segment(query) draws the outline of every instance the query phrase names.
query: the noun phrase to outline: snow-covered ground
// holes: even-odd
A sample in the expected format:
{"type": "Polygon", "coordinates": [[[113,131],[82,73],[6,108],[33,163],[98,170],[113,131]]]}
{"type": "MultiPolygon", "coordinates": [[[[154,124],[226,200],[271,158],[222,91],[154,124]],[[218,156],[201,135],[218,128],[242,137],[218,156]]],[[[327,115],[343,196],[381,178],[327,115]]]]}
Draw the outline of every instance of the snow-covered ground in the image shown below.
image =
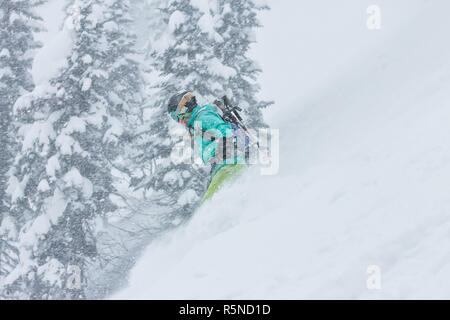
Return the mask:
{"type": "Polygon", "coordinates": [[[450,298],[450,195],[450,47],[448,40],[450,2],[444,0],[376,1],[381,9],[381,30],[368,30],[366,24],[368,1],[308,1],[308,5],[292,1],[272,1],[273,11],[265,14],[259,40],[253,52],[266,72],[262,77],[263,96],[277,101],[267,116],[272,126],[280,129],[280,172],[273,176],[261,176],[257,167],[250,169],[238,183],[224,189],[198,211],[187,224],[158,239],[149,246],[130,275],[129,286],[112,297],[130,299],[163,298],[230,298],[234,299],[273,298],[450,298]],[[381,271],[381,288],[373,291],[367,287],[368,268],[375,265],[381,271]]]}

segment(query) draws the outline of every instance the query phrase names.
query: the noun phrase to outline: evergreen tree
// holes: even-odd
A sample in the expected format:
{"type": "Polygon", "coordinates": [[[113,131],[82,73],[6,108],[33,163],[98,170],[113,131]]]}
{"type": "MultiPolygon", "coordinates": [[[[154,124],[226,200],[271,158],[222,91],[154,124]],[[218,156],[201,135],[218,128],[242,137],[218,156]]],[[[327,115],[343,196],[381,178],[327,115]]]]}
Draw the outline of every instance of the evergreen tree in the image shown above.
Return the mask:
{"type": "Polygon", "coordinates": [[[129,15],[129,2],[125,0],[74,0],[71,9],[71,24],[74,41],[72,51],[60,75],[51,80],[45,92],[35,92],[16,103],[15,112],[21,124],[18,134],[22,137],[21,151],[17,157],[9,187],[13,202],[11,215],[19,231],[17,242],[21,257],[20,268],[16,268],[6,279],[6,292],[12,296],[49,299],[62,298],[82,299],[86,297],[89,284],[87,271],[99,258],[96,238],[104,220],[117,209],[111,197],[119,192],[114,185],[113,170],[121,170],[121,155],[129,138],[127,131],[140,115],[132,110],[139,101],[140,88],[138,66],[133,56],[134,38],[128,33],[129,15]],[[80,275],[81,284],[76,283],[77,270],[81,271],[80,275]]]}
{"type": "Polygon", "coordinates": [[[262,27],[257,16],[259,11],[269,9],[267,5],[259,4],[262,1],[218,0],[218,12],[220,16],[216,30],[223,40],[223,45],[218,45],[214,47],[214,54],[221,62],[225,66],[233,68],[236,72],[227,79],[225,83],[224,88],[230,95],[233,100],[244,110],[248,126],[255,129],[266,126],[263,119],[261,110],[272,104],[273,102],[259,101],[256,96],[260,89],[257,83],[257,76],[262,71],[257,64],[257,63],[248,57],[248,53],[251,43],[256,42],[254,31],[255,28],[262,27]]]}
{"type": "Polygon", "coordinates": [[[6,276],[16,265],[18,261],[17,249],[10,244],[14,234],[11,223],[7,218],[9,211],[9,201],[6,193],[7,175],[13,161],[15,149],[15,142],[11,134],[13,127],[13,119],[12,115],[13,105],[20,96],[33,89],[33,84],[30,72],[32,61],[32,51],[40,46],[33,36],[33,32],[41,31],[38,23],[40,19],[34,12],[34,8],[45,1],[27,0],[1,0],[0,5],[0,144],[1,148],[0,155],[0,278],[6,276]]]}
{"type": "Polygon", "coordinates": [[[256,97],[260,87],[256,84],[256,77],[261,72],[256,63],[248,57],[248,51],[251,43],[255,41],[254,29],[260,26],[257,16],[258,11],[269,8],[263,5],[256,5],[257,1],[224,0],[202,1],[193,0],[189,1],[172,0],[165,11],[168,25],[171,36],[168,48],[161,53],[155,52],[157,59],[156,65],[163,76],[169,77],[159,87],[168,92],[181,88],[191,88],[209,102],[225,93],[245,110],[250,125],[254,127],[265,126],[262,118],[261,109],[272,104],[268,102],[258,101],[256,97]]]}

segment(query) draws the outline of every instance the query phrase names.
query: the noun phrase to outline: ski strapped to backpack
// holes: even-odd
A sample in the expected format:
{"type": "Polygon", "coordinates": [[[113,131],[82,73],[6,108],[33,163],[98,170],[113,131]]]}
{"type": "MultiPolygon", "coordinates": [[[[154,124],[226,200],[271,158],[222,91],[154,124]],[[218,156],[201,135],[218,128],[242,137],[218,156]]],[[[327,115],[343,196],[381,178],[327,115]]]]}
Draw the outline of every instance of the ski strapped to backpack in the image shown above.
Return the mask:
{"type": "Polygon", "coordinates": [[[229,99],[226,95],[222,97],[223,103],[219,100],[215,100],[214,103],[222,112],[222,117],[225,122],[233,123],[243,130],[251,142],[252,144],[256,144],[259,148],[259,143],[257,138],[249,131],[243,122],[243,120],[238,111],[242,111],[242,109],[237,106],[233,106],[229,99]]]}

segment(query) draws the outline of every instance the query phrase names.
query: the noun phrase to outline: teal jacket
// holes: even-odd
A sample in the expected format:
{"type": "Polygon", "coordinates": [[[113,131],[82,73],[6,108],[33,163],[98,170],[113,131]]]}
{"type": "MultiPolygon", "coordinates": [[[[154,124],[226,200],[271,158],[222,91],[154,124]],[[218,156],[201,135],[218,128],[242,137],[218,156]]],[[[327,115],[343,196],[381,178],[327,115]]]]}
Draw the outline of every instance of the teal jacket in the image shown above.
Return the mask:
{"type": "MultiPolygon", "coordinates": [[[[188,123],[188,127],[193,134],[195,147],[199,156],[205,164],[209,163],[213,161],[219,146],[218,141],[223,138],[233,138],[233,129],[230,123],[225,122],[222,118],[216,111],[215,107],[208,105],[197,106],[193,111],[190,119],[188,123]],[[213,135],[215,139],[212,142],[210,135],[213,135]]],[[[243,163],[242,157],[235,155],[233,161],[222,160],[224,161],[220,163],[217,163],[212,173],[212,176],[223,167],[230,164],[243,163]]]]}

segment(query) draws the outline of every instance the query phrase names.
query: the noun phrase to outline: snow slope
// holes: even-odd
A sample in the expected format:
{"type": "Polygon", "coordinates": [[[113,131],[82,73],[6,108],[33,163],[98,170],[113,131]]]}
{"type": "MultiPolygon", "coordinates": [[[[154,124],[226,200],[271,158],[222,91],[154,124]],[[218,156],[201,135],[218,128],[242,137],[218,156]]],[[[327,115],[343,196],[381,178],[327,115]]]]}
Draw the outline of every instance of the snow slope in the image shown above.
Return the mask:
{"type": "MultiPolygon", "coordinates": [[[[293,9],[285,2],[272,4],[275,15],[286,11],[286,28],[291,28],[295,14],[310,18],[296,21],[299,29],[307,28],[321,39],[306,37],[304,58],[299,50],[297,66],[286,63],[296,54],[294,41],[278,42],[279,61],[265,49],[269,46],[260,34],[261,46],[253,52],[270,75],[281,74],[276,80],[263,79],[263,90],[284,98],[267,113],[273,126],[279,128],[281,137],[280,172],[273,176],[261,176],[257,167],[250,169],[236,185],[224,189],[198,211],[188,223],[151,244],[131,273],[128,287],[112,297],[130,299],[163,298],[210,299],[297,298],[450,298],[450,250],[447,245],[450,239],[450,195],[448,187],[450,179],[450,46],[447,42],[450,23],[446,16],[450,8],[449,1],[378,1],[385,18],[380,31],[365,30],[365,1],[342,1],[342,6],[322,0],[293,9]],[[366,284],[368,278],[367,267],[377,265],[381,271],[381,290],[369,290],[366,284]],[[325,53],[320,51],[314,58],[314,48],[323,50],[328,42],[334,45],[325,53]],[[320,13],[320,5],[333,12],[320,13]],[[289,105],[286,96],[289,92],[292,101],[289,105]],[[328,30],[327,22],[335,26],[328,30]],[[354,30],[358,22],[364,25],[354,30]]],[[[267,15],[262,35],[277,35],[282,27],[267,15]]]]}

